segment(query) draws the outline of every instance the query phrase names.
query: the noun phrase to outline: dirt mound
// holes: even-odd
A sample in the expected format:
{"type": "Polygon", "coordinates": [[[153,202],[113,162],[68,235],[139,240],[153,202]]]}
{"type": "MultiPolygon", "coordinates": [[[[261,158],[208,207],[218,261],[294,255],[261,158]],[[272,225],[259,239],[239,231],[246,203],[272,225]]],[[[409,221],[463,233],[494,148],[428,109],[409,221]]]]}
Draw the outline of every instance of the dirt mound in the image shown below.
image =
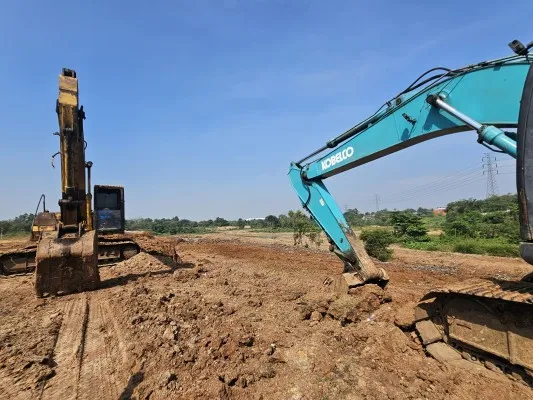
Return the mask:
{"type": "MultiPolygon", "coordinates": [[[[290,247],[198,239],[179,243],[180,254],[187,264],[169,264],[168,259],[142,253],[114,266],[100,268],[104,287],[97,291],[43,300],[33,299],[30,277],[0,278],[0,392],[14,399],[49,398],[151,399],[308,399],[474,399],[481,393],[489,400],[504,398],[533,398],[533,391],[519,383],[468,362],[466,366],[442,364],[426,355],[412,331],[412,305],[430,288],[458,278],[438,269],[426,270],[406,268],[406,262],[385,264],[392,280],[385,291],[372,284],[359,288],[348,296],[337,297],[328,278],[342,269],[334,255],[290,247]]],[[[174,239],[165,238],[159,246],[176,245],[174,239]]]]}
{"type": "Polygon", "coordinates": [[[153,234],[146,232],[129,232],[122,234],[108,234],[104,236],[108,241],[115,240],[133,240],[140,248],[141,252],[143,252],[158,256],[168,257],[177,263],[181,262],[178,250],[177,245],[185,241],[183,238],[171,236],[154,236],[153,234]]]}
{"type": "Polygon", "coordinates": [[[335,298],[334,296],[327,299],[318,299],[303,300],[298,302],[298,308],[303,320],[319,321],[327,316],[340,322],[342,326],[352,323],[356,323],[365,320],[369,321],[375,318],[375,312],[379,309],[381,305],[393,301],[387,291],[374,284],[370,284],[351,290],[350,294],[340,296],[335,298]]]}
{"type": "Polygon", "coordinates": [[[109,269],[115,274],[120,275],[131,273],[140,274],[164,270],[168,270],[169,266],[161,259],[147,253],[142,252],[129,259],[116,264],[109,269]]]}
{"type": "Polygon", "coordinates": [[[139,234],[131,234],[131,238],[139,245],[142,251],[151,254],[171,257],[176,262],[180,262],[177,246],[179,243],[184,242],[184,239],[176,237],[168,236],[159,237],[148,233],[141,233],[139,234]]]}

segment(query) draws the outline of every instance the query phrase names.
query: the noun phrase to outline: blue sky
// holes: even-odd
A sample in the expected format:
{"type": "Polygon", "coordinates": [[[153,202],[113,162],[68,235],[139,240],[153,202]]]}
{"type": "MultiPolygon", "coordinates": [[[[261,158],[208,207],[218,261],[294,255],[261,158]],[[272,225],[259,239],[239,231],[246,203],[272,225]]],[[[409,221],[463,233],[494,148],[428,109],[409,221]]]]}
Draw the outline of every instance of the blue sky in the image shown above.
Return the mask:
{"type": "MultiPolygon", "coordinates": [[[[63,66],[77,70],[80,83],[80,100],[86,110],[87,159],[94,161],[93,183],[125,185],[128,217],[172,217],[195,219],[253,217],[282,213],[300,206],[286,176],[288,165],[371,114],[384,101],[408,85],[420,73],[433,66],[457,67],[510,54],[506,45],[511,39],[533,40],[533,33],[526,17],[533,9],[531,0],[510,3],[491,1],[403,2],[381,1],[168,1],[86,1],[80,2],[2,1],[0,17],[0,140],[2,152],[0,159],[0,219],[33,211],[40,194],[45,192],[51,209],[60,195],[59,169],[52,170],[49,157],[58,150],[56,113],[57,77],[63,66]]],[[[379,193],[383,207],[439,206],[457,198],[485,196],[485,183],[481,180],[468,185],[413,198],[399,193],[445,177],[465,168],[480,165],[485,149],[477,144],[473,133],[463,133],[421,144],[332,178],[326,182],[339,204],[366,210],[375,209],[374,195],[379,193]]],[[[498,175],[500,193],[515,191],[514,175],[498,175]]],[[[513,163],[508,157],[498,156],[509,172],[513,163]]]]}

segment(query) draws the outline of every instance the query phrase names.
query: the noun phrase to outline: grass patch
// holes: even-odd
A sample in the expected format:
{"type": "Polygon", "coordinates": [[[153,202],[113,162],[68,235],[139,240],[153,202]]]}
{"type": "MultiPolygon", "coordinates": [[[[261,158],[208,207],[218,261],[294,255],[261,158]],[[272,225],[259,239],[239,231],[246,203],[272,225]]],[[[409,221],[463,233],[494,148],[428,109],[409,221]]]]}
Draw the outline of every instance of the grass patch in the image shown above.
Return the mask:
{"type": "Polygon", "coordinates": [[[250,228],[245,230],[249,232],[260,233],[293,233],[295,229],[288,227],[284,228],[280,227],[278,228],[250,228]]]}
{"type": "Polygon", "coordinates": [[[2,236],[2,240],[25,238],[29,238],[30,236],[30,232],[11,232],[7,233],[3,233],[2,236]]]}
{"type": "Polygon", "coordinates": [[[422,217],[422,221],[427,228],[431,230],[439,229],[443,229],[446,220],[446,216],[437,215],[439,216],[422,217]]]}
{"type": "Polygon", "coordinates": [[[495,239],[470,238],[450,237],[443,236],[439,237],[431,237],[429,241],[425,242],[408,242],[400,243],[401,246],[412,249],[420,250],[435,251],[454,252],[466,254],[475,254],[496,256],[509,257],[519,257],[519,248],[518,244],[510,243],[503,239],[499,238],[495,239]]]}
{"type": "Polygon", "coordinates": [[[195,227],[186,227],[181,229],[175,229],[168,232],[158,232],[150,230],[144,230],[138,229],[130,230],[126,229],[126,231],[133,232],[146,232],[151,234],[155,236],[169,236],[185,234],[197,234],[199,235],[213,233],[217,233],[217,230],[215,228],[195,227]]]}

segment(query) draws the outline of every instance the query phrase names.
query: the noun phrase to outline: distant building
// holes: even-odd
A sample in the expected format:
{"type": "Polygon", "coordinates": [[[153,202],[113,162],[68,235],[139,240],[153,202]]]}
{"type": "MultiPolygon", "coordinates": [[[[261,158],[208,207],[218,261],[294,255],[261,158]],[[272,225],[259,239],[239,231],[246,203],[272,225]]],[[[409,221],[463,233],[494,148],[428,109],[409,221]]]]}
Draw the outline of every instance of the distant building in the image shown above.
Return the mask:
{"type": "Polygon", "coordinates": [[[445,216],[447,211],[446,208],[447,207],[437,207],[432,210],[433,214],[433,215],[438,216],[445,216]]]}
{"type": "Polygon", "coordinates": [[[261,218],[246,218],[245,221],[250,221],[261,220],[265,220],[265,218],[263,217],[261,218]]]}

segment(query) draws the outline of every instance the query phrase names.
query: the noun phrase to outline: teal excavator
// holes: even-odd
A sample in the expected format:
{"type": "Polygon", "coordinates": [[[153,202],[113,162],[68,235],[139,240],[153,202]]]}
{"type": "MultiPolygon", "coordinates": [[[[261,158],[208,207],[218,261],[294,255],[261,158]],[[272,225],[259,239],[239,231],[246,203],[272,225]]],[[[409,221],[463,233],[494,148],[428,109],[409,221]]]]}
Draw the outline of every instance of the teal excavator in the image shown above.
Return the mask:
{"type": "MultiPolygon", "coordinates": [[[[509,44],[514,54],[497,60],[487,61],[457,69],[433,68],[420,76],[404,90],[388,101],[371,116],[327,143],[316,151],[296,162],[291,163],[288,176],[303,206],[325,233],[330,244],[330,248],[342,261],[345,270],[338,280],[338,288],[345,293],[365,284],[374,283],[384,287],[389,279],[385,270],[377,266],[367,254],[361,241],[357,238],[324,183],[325,179],[419,143],[445,135],[466,131],[475,131],[477,142],[493,151],[504,153],[516,158],[516,177],[522,242],[520,248],[522,259],[533,265],[533,55],[528,52],[533,46],[533,42],[526,45],[516,40],[509,44]]],[[[483,362],[486,366],[520,378],[531,385],[533,378],[533,277],[530,273],[520,281],[490,280],[463,281],[456,285],[435,290],[425,295],[415,311],[416,327],[427,352],[439,359],[465,358],[483,362]]]]}

